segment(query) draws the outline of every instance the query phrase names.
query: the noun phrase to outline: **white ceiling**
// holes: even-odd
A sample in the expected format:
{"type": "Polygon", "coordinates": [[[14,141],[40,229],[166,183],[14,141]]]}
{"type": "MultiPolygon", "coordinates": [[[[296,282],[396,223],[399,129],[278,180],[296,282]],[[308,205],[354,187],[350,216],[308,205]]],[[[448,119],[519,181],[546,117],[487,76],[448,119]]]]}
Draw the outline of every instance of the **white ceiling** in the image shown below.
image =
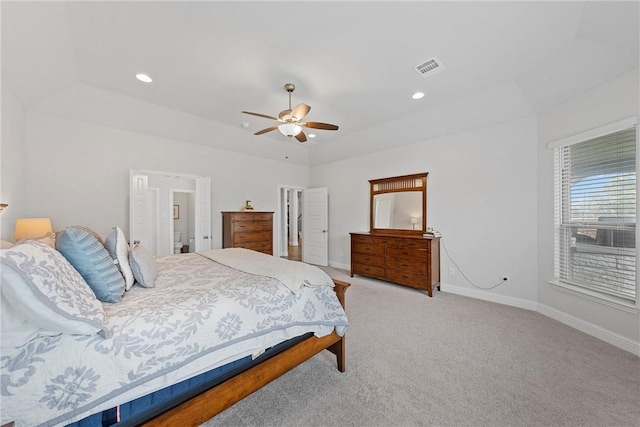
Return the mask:
{"type": "Polygon", "coordinates": [[[548,1],[398,2],[307,2],[129,1],[19,2],[2,1],[2,79],[28,108],[35,110],[64,110],[50,100],[61,99],[82,87],[99,90],[171,109],[223,126],[239,129],[242,122],[250,123],[242,132],[265,143],[286,137],[274,132],[260,136],[250,135],[274,122],[242,114],[243,109],[275,116],[288,105],[284,83],[296,83],[292,104],[303,102],[313,106],[307,120],[339,124],[338,132],[320,131],[311,148],[321,161],[336,158],[318,147],[341,147],[336,152],[354,154],[417,141],[510,115],[535,114],[639,66],[639,2],[548,1]],[[443,70],[423,80],[412,68],[434,56],[443,63],[443,70]],[[133,76],[141,71],[153,77],[153,84],[141,84],[133,76]],[[410,98],[418,89],[426,94],[419,102],[410,98]]]}

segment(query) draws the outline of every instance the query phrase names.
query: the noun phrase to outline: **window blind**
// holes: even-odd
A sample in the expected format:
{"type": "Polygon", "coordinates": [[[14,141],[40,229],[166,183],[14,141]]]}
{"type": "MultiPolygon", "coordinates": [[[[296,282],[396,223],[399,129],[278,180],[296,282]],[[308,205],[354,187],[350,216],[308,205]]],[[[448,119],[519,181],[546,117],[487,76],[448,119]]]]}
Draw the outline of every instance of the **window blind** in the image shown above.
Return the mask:
{"type": "Polygon", "coordinates": [[[637,200],[636,151],[636,126],[584,141],[555,147],[555,272],[556,280],[598,293],[612,296],[636,303],[637,292],[636,271],[636,214],[637,200]]]}

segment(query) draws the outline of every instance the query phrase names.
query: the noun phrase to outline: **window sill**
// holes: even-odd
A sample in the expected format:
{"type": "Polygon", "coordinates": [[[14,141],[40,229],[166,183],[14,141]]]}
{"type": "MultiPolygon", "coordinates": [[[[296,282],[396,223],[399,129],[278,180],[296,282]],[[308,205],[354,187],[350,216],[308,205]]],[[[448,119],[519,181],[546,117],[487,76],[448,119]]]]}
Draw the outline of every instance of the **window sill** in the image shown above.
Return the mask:
{"type": "Polygon", "coordinates": [[[556,280],[549,280],[548,283],[552,285],[552,287],[560,291],[566,292],[616,309],[634,314],[640,313],[640,311],[637,304],[614,297],[602,294],[574,285],[556,280]]]}

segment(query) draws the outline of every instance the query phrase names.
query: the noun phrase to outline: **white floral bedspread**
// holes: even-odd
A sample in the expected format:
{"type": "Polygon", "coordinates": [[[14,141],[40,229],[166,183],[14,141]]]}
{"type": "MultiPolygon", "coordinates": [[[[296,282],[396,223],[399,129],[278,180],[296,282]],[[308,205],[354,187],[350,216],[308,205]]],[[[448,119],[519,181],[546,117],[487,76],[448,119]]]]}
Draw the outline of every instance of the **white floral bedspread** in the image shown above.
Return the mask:
{"type": "Polygon", "coordinates": [[[196,254],[181,254],[157,258],[159,273],[155,288],[142,288],[137,285],[127,292],[121,303],[104,305],[113,337],[62,335],[38,338],[17,349],[1,349],[0,370],[1,424],[16,420],[16,426],[63,425],[120,404],[239,358],[256,353],[281,341],[309,332],[321,337],[335,331],[342,336],[347,329],[347,318],[331,286],[304,286],[294,293],[276,279],[238,271],[196,254]]]}
{"type": "Polygon", "coordinates": [[[200,252],[202,255],[226,266],[252,274],[260,275],[274,278],[280,281],[293,292],[299,292],[303,286],[334,286],[331,278],[322,270],[312,265],[300,262],[293,262],[286,259],[271,256],[263,253],[241,248],[229,248],[225,249],[215,249],[200,252]]]}

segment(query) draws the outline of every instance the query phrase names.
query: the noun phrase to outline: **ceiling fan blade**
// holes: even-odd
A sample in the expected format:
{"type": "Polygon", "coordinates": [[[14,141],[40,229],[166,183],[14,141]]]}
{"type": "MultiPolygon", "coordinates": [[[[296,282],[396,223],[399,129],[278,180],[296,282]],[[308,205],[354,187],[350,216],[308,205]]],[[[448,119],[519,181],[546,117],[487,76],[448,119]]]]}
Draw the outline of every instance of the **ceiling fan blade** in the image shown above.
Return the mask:
{"type": "Polygon", "coordinates": [[[300,120],[308,114],[311,108],[309,105],[302,103],[298,105],[291,111],[290,115],[295,117],[298,120],[300,120]]]}
{"type": "Polygon", "coordinates": [[[307,138],[303,131],[300,131],[295,137],[298,141],[302,143],[307,141],[307,138]]]}
{"type": "Polygon", "coordinates": [[[307,122],[303,123],[297,123],[299,124],[306,127],[310,128],[326,130],[338,130],[339,127],[336,125],[318,122],[307,122]]]}
{"type": "Polygon", "coordinates": [[[278,129],[278,126],[271,126],[273,127],[266,128],[259,131],[253,134],[256,135],[260,135],[274,130],[278,129]]]}
{"type": "Polygon", "coordinates": [[[251,112],[246,111],[242,111],[242,113],[248,114],[269,119],[279,121],[279,119],[275,117],[263,114],[251,112]]]}

